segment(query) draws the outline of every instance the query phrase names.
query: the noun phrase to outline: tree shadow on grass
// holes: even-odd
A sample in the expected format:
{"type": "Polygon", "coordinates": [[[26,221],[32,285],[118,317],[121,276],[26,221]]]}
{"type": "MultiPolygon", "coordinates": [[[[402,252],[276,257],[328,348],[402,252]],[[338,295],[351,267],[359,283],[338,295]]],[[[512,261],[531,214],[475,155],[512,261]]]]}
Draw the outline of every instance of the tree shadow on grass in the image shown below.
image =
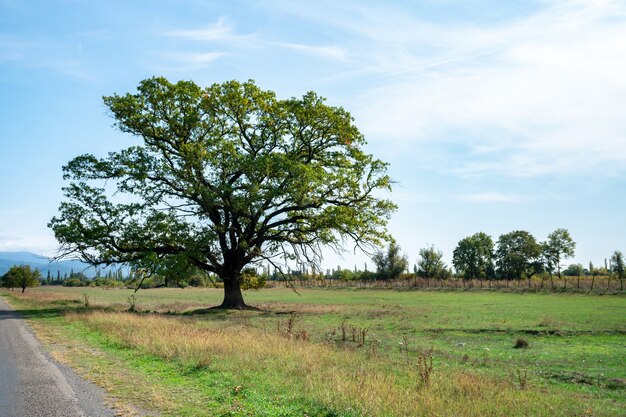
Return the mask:
{"type": "Polygon", "coordinates": [[[11,319],[20,319],[24,318],[27,319],[50,318],[58,317],[64,314],[67,309],[55,308],[45,308],[41,309],[28,309],[10,310],[0,309],[0,320],[11,319]]]}

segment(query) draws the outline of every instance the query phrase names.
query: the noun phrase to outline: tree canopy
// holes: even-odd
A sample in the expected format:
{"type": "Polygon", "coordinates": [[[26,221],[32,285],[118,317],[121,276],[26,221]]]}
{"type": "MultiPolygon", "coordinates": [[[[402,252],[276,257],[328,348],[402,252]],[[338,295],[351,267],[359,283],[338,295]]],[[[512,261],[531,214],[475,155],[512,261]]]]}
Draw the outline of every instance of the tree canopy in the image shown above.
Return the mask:
{"type": "Polygon", "coordinates": [[[611,258],[612,264],[612,269],[618,276],[620,280],[620,284],[623,290],[623,280],[625,273],[626,267],[625,269],[625,264],[623,255],[621,251],[616,250],[613,254],[611,258]]]}
{"type": "Polygon", "coordinates": [[[25,292],[26,288],[36,286],[40,284],[41,275],[39,269],[32,270],[29,265],[12,266],[7,273],[2,278],[2,284],[4,287],[11,288],[17,287],[22,289],[22,293],[25,292]]]}
{"type": "Polygon", "coordinates": [[[417,266],[417,271],[418,275],[428,279],[433,278],[445,278],[447,274],[447,268],[443,259],[443,251],[436,249],[433,245],[428,247],[420,249],[417,266]]]}
{"type": "Polygon", "coordinates": [[[64,190],[66,199],[50,224],[66,255],[75,255],[92,264],[126,263],[138,268],[153,270],[164,264],[184,270],[196,268],[217,274],[224,282],[225,294],[222,308],[246,308],[241,292],[242,270],[248,264],[263,260],[272,263],[285,257],[312,262],[319,260],[323,245],[338,249],[349,239],[360,247],[380,244],[386,237],[386,224],[395,204],[374,194],[378,190],[390,190],[391,181],[386,172],[388,165],[363,151],[365,140],[344,108],[326,105],[323,98],[310,91],[301,98],[278,100],[273,92],[262,90],[253,83],[232,81],[203,88],[190,81],[171,83],[164,78],[151,78],[141,82],[137,93],[104,97],[104,102],[115,119],[117,128],[141,139],[141,143],[99,158],[90,154],[77,156],[64,167],[64,179],[72,181],[64,190]]]}
{"type": "Polygon", "coordinates": [[[401,253],[401,248],[393,238],[385,250],[379,250],[373,255],[372,259],[377,269],[377,273],[380,278],[384,280],[391,280],[396,279],[408,268],[408,261],[406,255],[401,253]]]}
{"type": "Polygon", "coordinates": [[[542,263],[540,258],[542,254],[542,247],[536,240],[533,235],[526,231],[518,230],[500,236],[497,243],[496,258],[496,263],[498,267],[498,272],[503,276],[509,278],[514,278],[520,280],[524,277],[529,279],[535,274],[541,270],[542,263]]]}
{"type": "Polygon", "coordinates": [[[576,244],[570,235],[568,230],[560,228],[549,234],[547,241],[543,244],[543,248],[547,269],[551,271],[556,268],[558,277],[561,278],[561,266],[563,260],[574,256],[576,244]]]}
{"type": "Polygon", "coordinates": [[[460,240],[453,252],[453,265],[458,272],[463,274],[465,279],[471,279],[488,277],[493,274],[494,245],[491,237],[483,232],[480,232],[460,240]]]}

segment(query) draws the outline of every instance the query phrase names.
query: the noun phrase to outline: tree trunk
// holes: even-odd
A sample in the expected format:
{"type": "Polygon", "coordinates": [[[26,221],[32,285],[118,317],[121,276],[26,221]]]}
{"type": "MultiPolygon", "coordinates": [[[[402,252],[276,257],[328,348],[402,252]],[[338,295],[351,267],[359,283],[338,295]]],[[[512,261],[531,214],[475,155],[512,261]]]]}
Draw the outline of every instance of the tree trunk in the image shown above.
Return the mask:
{"type": "Polygon", "coordinates": [[[554,290],[554,284],[553,277],[552,273],[550,273],[551,289],[554,290]]]}
{"type": "Polygon", "coordinates": [[[256,309],[246,305],[243,299],[241,288],[241,277],[238,275],[231,277],[227,278],[223,278],[224,286],[224,298],[222,304],[217,308],[226,309],[256,309]]]}

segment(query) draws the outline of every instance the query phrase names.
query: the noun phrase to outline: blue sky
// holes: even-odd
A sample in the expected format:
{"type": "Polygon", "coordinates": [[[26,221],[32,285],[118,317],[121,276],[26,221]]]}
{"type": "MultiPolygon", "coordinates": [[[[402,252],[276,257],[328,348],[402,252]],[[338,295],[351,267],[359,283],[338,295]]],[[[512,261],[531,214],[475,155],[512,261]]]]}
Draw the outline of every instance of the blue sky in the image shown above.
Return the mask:
{"type": "MultiPolygon", "coordinates": [[[[481,230],[495,237],[516,229],[528,230],[541,240],[556,228],[567,228],[578,244],[575,262],[601,264],[615,249],[626,251],[626,3],[608,0],[526,1],[285,1],[40,1],[0,0],[0,250],[30,250],[48,255],[57,245],[46,225],[62,198],[61,166],[75,156],[86,152],[102,155],[128,145],[132,139],[114,130],[100,97],[133,91],[141,80],[159,74],[173,80],[192,79],[202,86],[231,79],[254,79],[260,87],[276,91],[279,97],[298,96],[312,90],[350,111],[369,142],[368,151],[391,163],[390,172],[397,183],[391,197],[399,206],[389,228],[414,264],[419,248],[433,244],[443,251],[448,262],[458,240],[481,230]]],[[[326,267],[362,265],[367,257],[348,253],[343,258],[328,253],[326,267]]]]}

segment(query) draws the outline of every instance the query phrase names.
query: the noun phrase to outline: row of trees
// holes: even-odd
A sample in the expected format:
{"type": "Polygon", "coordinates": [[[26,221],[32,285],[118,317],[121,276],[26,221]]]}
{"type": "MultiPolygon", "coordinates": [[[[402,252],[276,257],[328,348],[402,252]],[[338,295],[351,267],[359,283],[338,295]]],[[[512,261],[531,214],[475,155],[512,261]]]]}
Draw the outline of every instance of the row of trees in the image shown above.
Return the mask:
{"type": "MultiPolygon", "coordinates": [[[[548,274],[553,284],[553,275],[557,275],[561,280],[565,260],[574,256],[576,245],[568,230],[560,228],[549,234],[544,242],[539,242],[529,231],[517,230],[501,235],[495,243],[491,237],[484,232],[480,232],[460,240],[453,252],[452,262],[457,275],[466,280],[501,279],[521,281],[525,279],[530,281],[537,274],[548,274]]],[[[372,259],[377,269],[377,277],[384,280],[397,278],[408,270],[408,260],[396,242],[392,241],[385,250],[378,251],[372,259]]],[[[413,272],[416,276],[428,279],[444,279],[453,275],[453,271],[449,269],[443,260],[443,252],[432,246],[420,249],[418,260],[413,272]]],[[[608,275],[616,274],[623,286],[624,270],[624,259],[621,251],[615,251],[605,268],[608,275]]],[[[572,264],[566,270],[567,274],[580,276],[586,273],[581,264],[572,264]]],[[[599,275],[601,271],[596,268],[590,262],[589,275],[599,275]]]]}

